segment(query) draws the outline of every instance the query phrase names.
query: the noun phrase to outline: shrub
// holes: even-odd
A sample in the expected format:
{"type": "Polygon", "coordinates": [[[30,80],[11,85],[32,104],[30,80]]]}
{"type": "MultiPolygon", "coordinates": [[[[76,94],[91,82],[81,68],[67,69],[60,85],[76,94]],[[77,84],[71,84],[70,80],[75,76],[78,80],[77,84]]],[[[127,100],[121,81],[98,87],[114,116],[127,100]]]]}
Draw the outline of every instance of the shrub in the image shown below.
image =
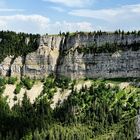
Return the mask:
{"type": "Polygon", "coordinates": [[[23,78],[21,80],[23,85],[29,90],[33,87],[34,83],[34,80],[33,80],[28,77],[23,78]]]}
{"type": "Polygon", "coordinates": [[[16,101],[17,101],[17,96],[14,96],[13,100],[16,101]]]}
{"type": "Polygon", "coordinates": [[[22,85],[21,84],[17,84],[16,86],[16,90],[15,88],[14,93],[16,94],[20,93],[20,91],[22,87],[22,85]]]}
{"type": "Polygon", "coordinates": [[[5,90],[5,86],[1,86],[3,87],[0,87],[0,95],[3,94],[4,90],[5,90]]]}
{"type": "Polygon", "coordinates": [[[4,86],[6,83],[6,79],[1,77],[0,78],[0,86],[4,86]]]}
{"type": "Polygon", "coordinates": [[[9,83],[7,84],[13,84],[14,85],[17,80],[17,77],[9,77],[7,82],[9,83]]]}
{"type": "Polygon", "coordinates": [[[69,87],[69,83],[71,82],[71,79],[67,77],[63,76],[61,76],[56,79],[56,84],[59,88],[66,89],[69,87]]]}

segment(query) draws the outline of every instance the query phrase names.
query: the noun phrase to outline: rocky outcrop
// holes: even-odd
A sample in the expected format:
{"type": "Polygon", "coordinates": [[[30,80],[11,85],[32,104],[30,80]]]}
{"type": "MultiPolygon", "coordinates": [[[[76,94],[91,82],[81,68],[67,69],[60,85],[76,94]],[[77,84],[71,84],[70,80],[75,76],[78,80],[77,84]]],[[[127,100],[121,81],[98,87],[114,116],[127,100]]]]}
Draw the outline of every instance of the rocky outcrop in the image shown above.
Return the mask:
{"type": "MultiPolygon", "coordinates": [[[[39,47],[36,51],[29,54],[25,56],[20,56],[16,58],[13,56],[6,57],[4,61],[0,65],[0,71],[1,75],[19,76],[28,75],[26,76],[41,78],[51,73],[55,73],[72,77],[72,78],[91,77],[103,77],[107,78],[120,77],[140,77],[140,49],[133,51],[131,44],[140,43],[140,36],[131,34],[130,35],[110,34],[101,34],[103,35],[92,34],[87,34],[64,35],[48,36],[42,36],[39,40],[39,47]],[[97,48],[107,43],[110,44],[116,43],[114,44],[123,44],[125,50],[118,50],[114,52],[106,52],[105,49],[100,53],[87,51],[85,52],[79,52],[78,49],[84,48],[88,48],[88,46],[96,44],[97,48]],[[128,50],[126,48],[129,46],[128,50]]],[[[28,44],[28,39],[26,41],[28,44]]]]}
{"type": "Polygon", "coordinates": [[[25,63],[23,68],[24,74],[25,75],[32,77],[39,77],[37,78],[43,77],[55,71],[57,65],[57,61],[60,54],[59,53],[59,48],[61,44],[62,40],[63,42],[63,37],[58,36],[51,37],[53,36],[43,36],[40,40],[40,45],[37,51],[29,54],[26,57],[25,63]]]}

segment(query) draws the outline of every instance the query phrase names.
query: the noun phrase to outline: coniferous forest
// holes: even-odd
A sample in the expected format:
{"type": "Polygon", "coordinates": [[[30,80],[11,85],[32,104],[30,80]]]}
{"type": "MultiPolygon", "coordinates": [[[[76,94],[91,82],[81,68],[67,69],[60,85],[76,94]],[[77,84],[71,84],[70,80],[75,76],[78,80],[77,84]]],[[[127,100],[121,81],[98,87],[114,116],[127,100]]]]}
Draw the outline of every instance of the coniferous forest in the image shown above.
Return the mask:
{"type": "Polygon", "coordinates": [[[1,63],[3,59],[7,56],[8,56],[12,55],[16,57],[19,56],[24,56],[29,53],[34,51],[38,48],[38,44],[37,39],[38,39],[40,35],[36,34],[37,35],[31,34],[22,33],[18,33],[11,31],[0,31],[0,61],[1,63]]]}
{"type": "MultiPolygon", "coordinates": [[[[44,85],[43,90],[40,96],[36,100],[32,105],[30,101],[26,93],[25,93],[22,101],[17,103],[10,109],[5,97],[2,96],[7,80],[3,78],[0,79],[0,87],[1,91],[0,98],[0,140],[132,140],[136,139],[136,117],[140,103],[138,102],[139,98],[140,89],[133,87],[125,89],[121,89],[117,86],[112,87],[107,84],[105,80],[92,80],[92,84],[90,87],[82,86],[81,90],[77,90],[74,86],[76,84],[76,80],[71,80],[64,77],[57,79],[52,75],[42,80],[44,85]],[[62,90],[69,89],[71,90],[70,97],[62,103],[58,103],[54,109],[51,108],[52,98],[58,87],[63,89],[62,90]]],[[[22,84],[29,83],[23,80],[22,84]]],[[[26,81],[30,81],[27,78],[26,81]]]]}

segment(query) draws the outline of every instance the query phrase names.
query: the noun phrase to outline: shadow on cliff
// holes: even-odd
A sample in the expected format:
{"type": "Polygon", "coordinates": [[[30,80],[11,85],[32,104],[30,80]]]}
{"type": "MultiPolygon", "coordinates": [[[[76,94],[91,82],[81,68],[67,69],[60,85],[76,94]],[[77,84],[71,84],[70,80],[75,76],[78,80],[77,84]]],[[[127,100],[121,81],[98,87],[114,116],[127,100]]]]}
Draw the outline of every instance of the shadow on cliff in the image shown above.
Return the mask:
{"type": "Polygon", "coordinates": [[[25,54],[21,57],[23,58],[22,61],[22,67],[20,67],[20,77],[22,78],[24,76],[25,70],[25,66],[26,58],[26,54],[25,54]]]}
{"type": "MultiPolygon", "coordinates": [[[[56,75],[56,79],[57,78],[62,75],[65,76],[67,76],[73,79],[74,78],[79,78],[82,76],[80,75],[79,74],[79,70],[78,73],[75,67],[76,58],[75,53],[76,48],[73,49],[71,53],[70,50],[73,46],[74,48],[74,45],[70,46],[71,45],[67,46],[69,45],[67,44],[72,44],[70,43],[74,41],[73,45],[74,44],[77,42],[75,41],[79,39],[79,35],[81,34],[76,34],[73,36],[68,35],[66,34],[61,40],[59,48],[59,54],[56,64],[54,74],[56,75]],[[69,58],[67,58],[71,60],[65,61],[66,57],[68,54],[69,53],[70,53],[71,59],[69,58]],[[66,66],[70,67],[70,70],[66,69],[68,68],[65,69],[65,66],[68,67],[66,66]],[[70,64],[69,63],[68,65],[69,61],[71,61],[70,64]],[[66,64],[63,63],[66,62],[66,64]],[[69,73],[71,74],[68,74],[69,73]]],[[[84,63],[87,68],[87,64],[85,59],[83,57],[82,60],[84,63]]],[[[86,73],[84,73],[83,72],[82,77],[86,77],[86,73]]]]}
{"type": "Polygon", "coordinates": [[[11,59],[9,68],[7,72],[6,71],[6,76],[11,77],[12,70],[12,66],[16,58],[16,56],[15,56],[11,59]]]}
{"type": "Polygon", "coordinates": [[[58,56],[55,68],[54,73],[56,76],[57,79],[59,76],[65,76],[72,77],[72,75],[73,75],[74,71],[71,72],[72,74],[70,75],[67,74],[66,76],[67,71],[68,73],[67,69],[65,69],[64,61],[65,63],[64,59],[65,61],[67,54],[69,51],[73,46],[68,46],[68,42],[70,42],[71,38],[72,40],[71,36],[68,35],[70,34],[67,34],[63,36],[60,43],[59,50],[59,56],[58,56]]]}
{"type": "Polygon", "coordinates": [[[64,56],[62,55],[64,54],[63,49],[65,47],[67,40],[64,36],[61,40],[59,48],[59,55],[57,59],[56,64],[54,71],[54,73],[57,79],[61,74],[60,71],[60,67],[62,63],[62,60],[64,56]]]}

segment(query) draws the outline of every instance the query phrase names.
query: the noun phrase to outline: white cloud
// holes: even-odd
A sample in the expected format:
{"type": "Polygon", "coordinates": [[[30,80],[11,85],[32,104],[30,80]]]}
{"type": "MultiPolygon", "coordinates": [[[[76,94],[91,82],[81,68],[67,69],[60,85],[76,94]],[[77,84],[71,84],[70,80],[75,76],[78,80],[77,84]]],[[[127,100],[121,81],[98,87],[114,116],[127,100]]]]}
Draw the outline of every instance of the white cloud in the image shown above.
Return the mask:
{"type": "Polygon", "coordinates": [[[139,19],[140,21],[140,4],[136,4],[138,5],[127,5],[116,8],[110,9],[102,9],[98,10],[84,9],[74,10],[68,13],[71,15],[79,16],[84,17],[91,18],[100,19],[112,22],[113,21],[117,21],[125,19],[125,20],[128,19],[132,20],[135,19],[139,19]]]}
{"type": "Polygon", "coordinates": [[[93,31],[93,27],[91,23],[87,22],[71,22],[64,21],[60,22],[57,22],[53,24],[50,24],[49,28],[50,27],[48,31],[50,33],[59,33],[59,31],[65,32],[70,31],[68,32],[83,31],[93,31]]]}
{"type": "Polygon", "coordinates": [[[66,6],[73,7],[83,7],[93,1],[94,0],[42,0],[48,2],[49,2],[62,4],[66,6]]]}
{"type": "Polygon", "coordinates": [[[59,22],[60,21],[54,22],[50,21],[50,19],[44,16],[38,15],[13,15],[11,16],[0,16],[0,30],[11,30],[19,32],[37,33],[42,33],[40,34],[48,33],[50,34],[59,33],[60,29],[62,32],[66,32],[68,31],[73,32],[78,30],[79,31],[92,31],[93,29],[92,24],[87,22],[69,22],[65,21],[59,22]]]}
{"type": "Polygon", "coordinates": [[[139,30],[140,28],[140,4],[137,4],[133,5],[126,5],[114,8],[106,9],[93,10],[89,9],[85,9],[73,10],[68,14],[81,17],[84,17],[86,21],[86,18],[90,18],[93,19],[93,24],[95,25],[96,29],[100,29],[99,28],[103,30],[110,31],[118,29],[122,29],[127,31],[130,30],[139,30]]]}
{"type": "Polygon", "coordinates": [[[117,12],[111,9],[107,9],[97,10],[83,9],[79,9],[81,10],[74,10],[68,13],[71,15],[84,17],[91,18],[101,19],[106,20],[111,20],[109,19],[113,17],[116,16],[117,13],[115,13],[117,12]]]}
{"type": "Polygon", "coordinates": [[[22,12],[26,10],[22,9],[14,9],[2,8],[1,10],[0,8],[0,12],[22,12]]]}
{"type": "Polygon", "coordinates": [[[49,22],[49,18],[39,15],[14,15],[10,16],[0,16],[0,30],[7,30],[22,31],[26,32],[39,33],[43,32],[48,26],[49,22]]]}
{"type": "Polygon", "coordinates": [[[64,12],[65,10],[63,8],[55,6],[51,6],[53,7],[49,7],[52,9],[59,12],[64,12]]]}

